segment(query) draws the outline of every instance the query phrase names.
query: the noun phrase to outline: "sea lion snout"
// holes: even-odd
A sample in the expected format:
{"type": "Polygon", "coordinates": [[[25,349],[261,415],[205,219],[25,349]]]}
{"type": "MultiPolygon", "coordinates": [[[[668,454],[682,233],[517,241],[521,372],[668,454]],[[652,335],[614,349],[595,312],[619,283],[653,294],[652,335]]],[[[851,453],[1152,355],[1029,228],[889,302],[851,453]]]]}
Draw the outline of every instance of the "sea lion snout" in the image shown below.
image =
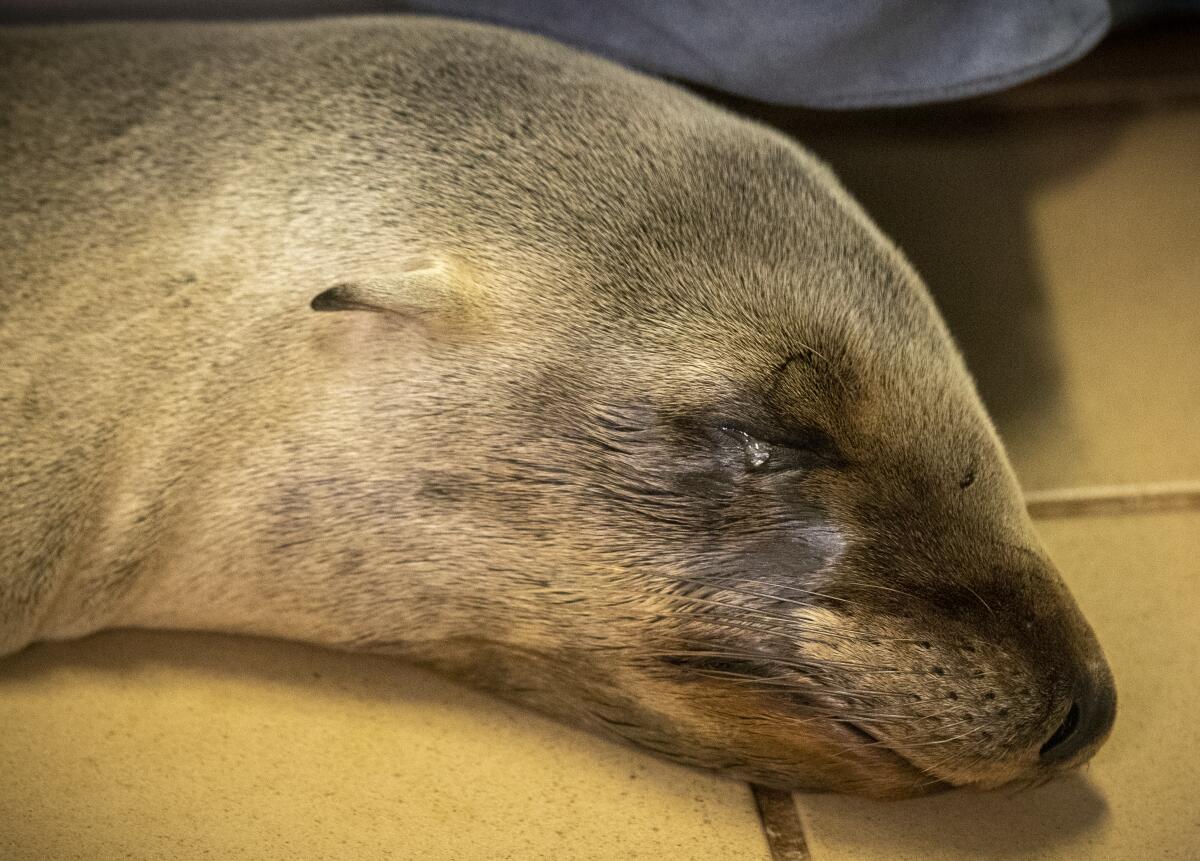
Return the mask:
{"type": "Polygon", "coordinates": [[[1100,645],[1054,567],[1034,543],[990,541],[980,522],[971,522],[969,534],[956,532],[954,520],[935,519],[922,528],[918,508],[896,512],[845,554],[815,589],[835,600],[805,613],[802,623],[820,631],[841,633],[804,648],[805,659],[821,668],[810,676],[829,693],[822,700],[873,745],[894,753],[922,777],[896,772],[882,793],[868,786],[870,794],[908,794],[942,785],[987,788],[1038,783],[1083,764],[1101,747],[1113,726],[1116,709],[1115,684],[1100,645]]]}
{"type": "MultiPolygon", "coordinates": [[[[854,546],[824,574],[789,587],[786,577],[771,584],[772,600],[742,606],[741,623],[763,628],[791,619],[791,630],[778,637],[731,638],[727,631],[714,634],[722,645],[710,651],[745,656],[753,649],[770,659],[712,663],[711,657],[694,658],[689,668],[717,680],[728,679],[761,696],[754,707],[783,727],[805,726],[805,776],[790,775],[782,781],[885,797],[902,797],[960,785],[979,789],[1037,784],[1085,763],[1101,747],[1113,725],[1117,705],[1113,677],[1097,641],[1052,568],[999,567],[995,571],[955,581],[943,574],[933,580],[875,543],[854,546]],[[830,776],[811,767],[815,751],[826,745],[842,762],[830,776]],[[890,576],[871,562],[890,557],[895,565],[890,576]]],[[[729,586],[725,590],[732,598],[741,587],[729,586]]]]}
{"type": "MultiPolygon", "coordinates": [[[[1038,578],[1040,582],[1049,582],[1054,587],[1041,594],[1037,589],[1026,589],[1037,621],[1026,621],[1018,628],[1018,653],[1023,654],[1039,684],[1032,691],[1043,700],[1044,718],[1033,726],[1040,735],[1035,745],[1016,746],[1028,763],[1027,772],[1014,779],[1039,781],[1079,766],[1096,753],[1107,738],[1115,722],[1117,698],[1113,675],[1097,639],[1062,583],[1058,573],[1052,569],[1038,578]]],[[[1010,625],[1019,617],[1020,605],[1010,621],[1010,625]]]]}

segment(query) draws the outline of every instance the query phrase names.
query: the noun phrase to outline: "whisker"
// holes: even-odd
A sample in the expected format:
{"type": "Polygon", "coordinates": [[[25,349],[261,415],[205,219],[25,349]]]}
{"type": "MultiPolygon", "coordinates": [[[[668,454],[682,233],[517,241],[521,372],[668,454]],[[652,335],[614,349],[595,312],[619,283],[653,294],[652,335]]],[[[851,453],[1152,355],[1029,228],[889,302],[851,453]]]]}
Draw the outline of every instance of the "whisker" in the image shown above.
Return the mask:
{"type": "Polygon", "coordinates": [[[969,584],[963,583],[961,585],[975,597],[985,608],[993,617],[995,614],[991,607],[987,603],[969,584]]]}
{"type": "MultiPolygon", "coordinates": [[[[805,608],[812,608],[812,604],[794,599],[747,589],[725,583],[713,583],[697,578],[687,577],[680,575],[664,575],[675,581],[689,583],[713,589],[719,591],[729,591],[741,594],[789,604],[805,608]]],[[[790,590],[803,592],[805,594],[832,600],[855,604],[848,600],[808,590],[799,590],[794,587],[785,587],[790,590]]],[[[759,583],[763,585],[773,585],[766,581],[744,580],[739,578],[739,582],[746,582],[759,583]]]]}
{"type": "Polygon", "coordinates": [[[794,617],[786,614],[739,604],[734,604],[685,594],[644,592],[646,595],[672,601],[684,601],[696,604],[743,612],[752,612],[759,616],[766,618],[784,622],[790,625],[796,625],[801,622],[794,617]]]}
{"type": "MultiPolygon", "coordinates": [[[[749,583],[785,589],[792,592],[859,607],[863,606],[849,599],[789,584],[773,581],[750,578],[738,575],[733,575],[739,583],[749,583]]],[[[696,578],[673,574],[656,575],[718,589],[732,588],[724,584],[707,581],[701,578],[696,578]]],[[[792,603],[807,607],[813,605],[791,599],[787,599],[769,593],[763,594],[751,592],[747,594],[756,594],[760,597],[792,603]]]]}
{"type": "MultiPolygon", "coordinates": [[[[922,640],[881,637],[857,630],[838,629],[808,622],[803,619],[786,614],[742,604],[732,603],[680,593],[660,593],[641,589],[637,594],[666,601],[681,602],[729,610],[742,613],[751,613],[763,618],[787,624],[790,628],[799,627],[805,632],[824,633],[842,640],[851,640],[872,643],[895,642],[917,642],[922,640]]],[[[771,633],[780,634],[773,630],[771,633]]]]}
{"type": "Polygon", "coordinates": [[[914,600],[918,600],[916,596],[910,593],[895,588],[872,583],[866,583],[861,581],[847,580],[841,580],[845,585],[878,590],[885,591],[903,596],[914,600]]]}
{"type": "Polygon", "coordinates": [[[922,742],[906,743],[902,746],[906,749],[913,747],[922,747],[945,744],[967,738],[982,731],[982,727],[975,727],[968,731],[955,736],[922,742]]]}

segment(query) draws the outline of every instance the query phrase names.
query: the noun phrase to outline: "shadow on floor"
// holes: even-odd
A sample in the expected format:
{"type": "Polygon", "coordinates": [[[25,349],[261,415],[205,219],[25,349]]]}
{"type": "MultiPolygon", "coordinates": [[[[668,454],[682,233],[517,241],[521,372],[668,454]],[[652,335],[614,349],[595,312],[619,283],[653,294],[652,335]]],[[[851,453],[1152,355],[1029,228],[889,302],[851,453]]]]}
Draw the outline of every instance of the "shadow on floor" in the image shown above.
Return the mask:
{"type": "Polygon", "coordinates": [[[764,121],[790,134],[828,163],[886,234],[898,244],[928,284],[966,358],[988,409],[1007,434],[1019,433],[1026,422],[1057,424],[1063,401],[1061,358],[1055,343],[1055,323],[1032,223],[1033,206],[1042,192],[1091,169],[1117,140],[1136,106],[1072,110],[1015,112],[975,105],[848,113],[801,111],[720,99],[735,111],[764,121]]]}
{"type": "Polygon", "coordinates": [[[817,132],[806,137],[806,143],[831,165],[862,204],[909,257],[928,284],[974,374],[986,405],[1001,425],[1011,428],[1027,421],[1052,420],[1062,399],[1060,360],[1054,340],[1055,320],[1048,300],[1031,221],[1031,203],[1042,188],[1082,171],[1101,156],[1120,129],[1120,121],[1111,117],[1053,118],[1038,113],[1032,116],[935,120],[923,118],[817,132]]]}
{"type": "MultiPolygon", "coordinates": [[[[822,833],[846,831],[838,846],[861,846],[865,857],[886,858],[962,857],[981,860],[1020,857],[1044,857],[1058,845],[1080,846],[1080,834],[1102,830],[1109,816],[1107,803],[1084,776],[1076,774],[1034,790],[1012,793],[954,792],[922,799],[882,804],[873,802],[806,796],[804,806],[814,810],[822,822],[822,833]]],[[[813,851],[820,857],[819,845],[813,851]]]]}

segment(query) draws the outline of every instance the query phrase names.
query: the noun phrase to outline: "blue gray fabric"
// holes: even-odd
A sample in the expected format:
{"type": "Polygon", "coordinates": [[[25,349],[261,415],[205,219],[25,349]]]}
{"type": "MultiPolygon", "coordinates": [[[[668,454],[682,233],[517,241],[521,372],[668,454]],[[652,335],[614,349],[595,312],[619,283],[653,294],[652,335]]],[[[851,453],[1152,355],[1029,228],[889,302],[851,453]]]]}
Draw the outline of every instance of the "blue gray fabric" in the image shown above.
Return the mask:
{"type": "Polygon", "coordinates": [[[1110,27],[1110,11],[1105,0],[739,0],[453,0],[414,0],[412,7],[506,24],[548,35],[652,72],[699,83],[731,93],[771,102],[829,108],[902,105],[951,99],[1000,89],[1067,64],[1092,48],[1110,27]]]}
{"type": "MultiPolygon", "coordinates": [[[[72,20],[102,18],[246,18],[398,11],[420,11],[504,24],[538,33],[602,54],[637,68],[762,101],[822,108],[897,106],[953,99],[1002,89],[1065,65],[1088,51],[1108,30],[1113,18],[1108,0],[0,0],[0,20],[72,20]]],[[[1122,16],[1137,17],[1147,10],[1195,7],[1198,0],[1112,0],[1122,16]]]]}

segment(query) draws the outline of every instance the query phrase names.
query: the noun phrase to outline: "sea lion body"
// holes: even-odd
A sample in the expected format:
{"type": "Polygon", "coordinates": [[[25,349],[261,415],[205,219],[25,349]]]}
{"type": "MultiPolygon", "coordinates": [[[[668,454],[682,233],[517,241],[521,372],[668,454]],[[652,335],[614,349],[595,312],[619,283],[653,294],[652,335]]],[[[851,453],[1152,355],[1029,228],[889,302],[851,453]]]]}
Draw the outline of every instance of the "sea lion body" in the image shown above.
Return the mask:
{"type": "Polygon", "coordinates": [[[285,637],[417,659],[545,711],[688,762],[775,784],[904,796],[948,784],[988,786],[1039,779],[1087,759],[1107,734],[1115,702],[1102,651],[1037,542],[1003,451],[950,338],[916,275],[822,166],[791,141],[667,85],[533,37],[489,27],[411,17],[265,25],[118,25],[0,30],[0,350],[0,653],[114,626],[193,628],[285,637]],[[1079,729],[1054,757],[1039,753],[1073,707],[1079,729]]]}

